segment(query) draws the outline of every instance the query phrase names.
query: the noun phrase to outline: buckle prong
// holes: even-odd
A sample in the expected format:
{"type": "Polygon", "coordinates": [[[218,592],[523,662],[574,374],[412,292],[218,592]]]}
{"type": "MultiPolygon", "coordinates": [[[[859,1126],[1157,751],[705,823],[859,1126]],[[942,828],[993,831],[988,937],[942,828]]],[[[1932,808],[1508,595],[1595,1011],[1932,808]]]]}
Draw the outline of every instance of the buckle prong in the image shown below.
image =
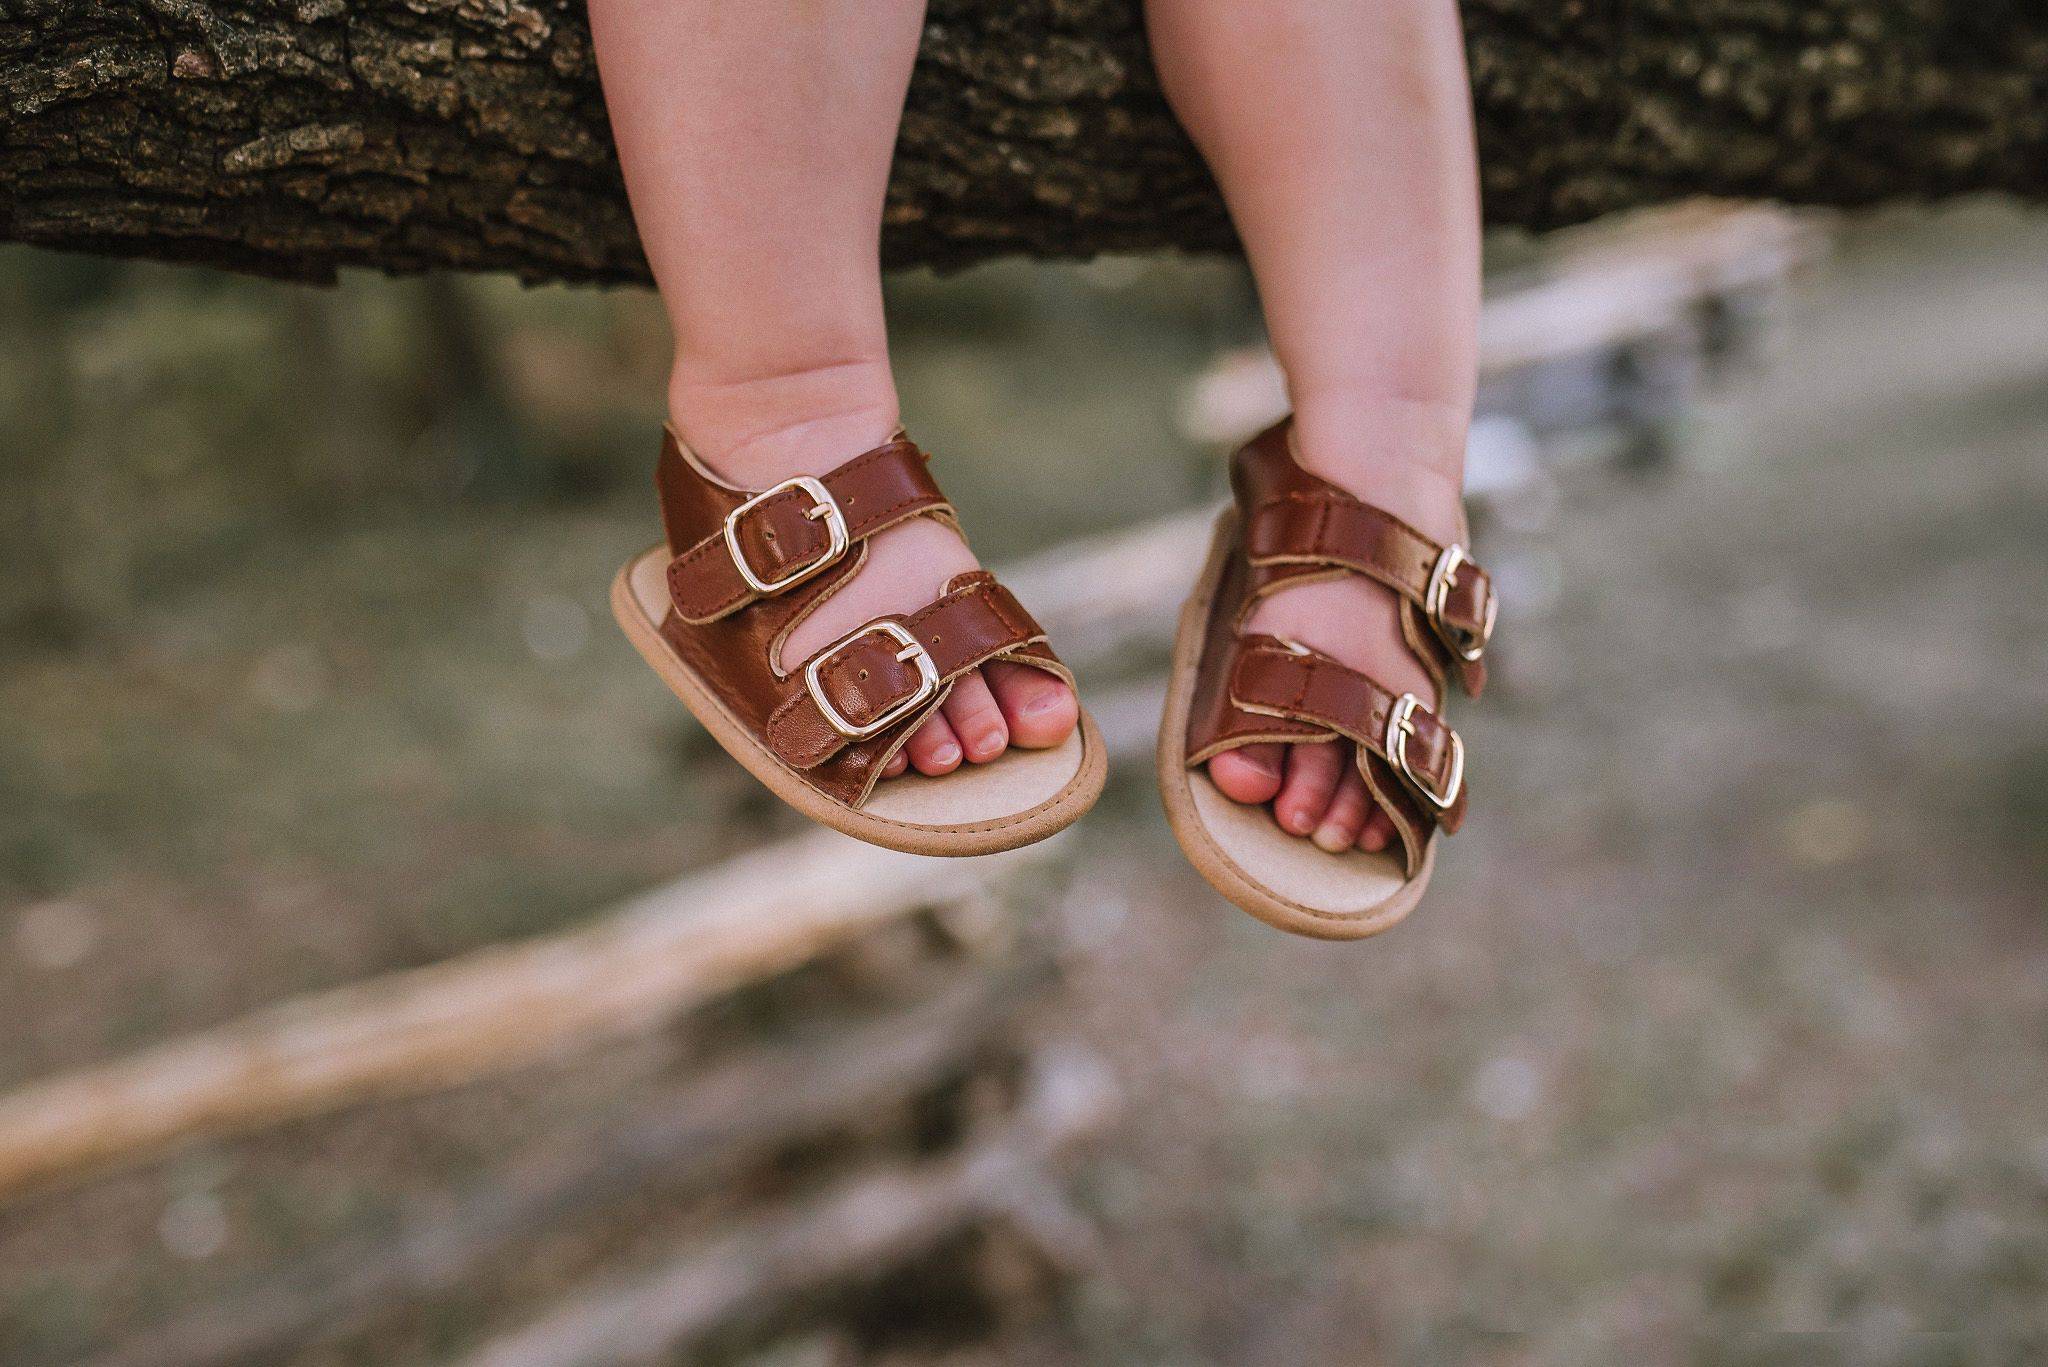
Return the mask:
{"type": "Polygon", "coordinates": [[[849,527],[842,510],[826,485],[812,476],[794,476],[755,495],[726,514],[722,532],[734,566],[755,595],[770,595],[806,581],[833,565],[846,553],[851,543],[849,527]],[[811,520],[825,519],[829,543],[823,554],[777,579],[767,580],[755,573],[742,548],[738,536],[738,524],[747,514],[767,500],[791,490],[800,490],[813,501],[805,516],[811,520]]]}
{"type": "Polygon", "coordinates": [[[804,671],[804,684],[825,720],[843,738],[854,742],[875,735],[906,717],[936,694],[940,685],[939,671],[927,648],[899,623],[887,620],[872,622],[847,635],[812,659],[804,671]],[[902,647],[894,657],[900,662],[916,661],[919,682],[913,693],[865,724],[852,722],[828,698],[820,682],[821,669],[848,647],[874,633],[890,637],[902,647]]]}
{"type": "Polygon", "coordinates": [[[1445,788],[1440,792],[1429,783],[1414,766],[1409,756],[1407,741],[1415,732],[1414,714],[1417,710],[1428,711],[1414,693],[1403,693],[1390,712],[1383,746],[1389,760],[1414,789],[1439,811],[1448,811],[1456,802],[1462,787],[1465,762],[1463,743],[1456,731],[1444,726],[1450,741],[1451,768],[1445,788]]]}

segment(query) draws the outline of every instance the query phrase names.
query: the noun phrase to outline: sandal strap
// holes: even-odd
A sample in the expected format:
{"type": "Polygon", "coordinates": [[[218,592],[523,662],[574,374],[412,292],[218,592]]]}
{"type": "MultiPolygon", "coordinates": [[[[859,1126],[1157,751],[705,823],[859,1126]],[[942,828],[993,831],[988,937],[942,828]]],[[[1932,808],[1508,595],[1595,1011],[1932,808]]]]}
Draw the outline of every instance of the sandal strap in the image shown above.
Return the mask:
{"type": "Polygon", "coordinates": [[[1499,607],[1489,575],[1460,544],[1441,545],[1393,515],[1334,487],[1293,491],[1266,499],[1248,511],[1244,547],[1253,566],[1301,565],[1339,567],[1368,576],[1404,597],[1424,614],[1425,620],[1444,646],[1464,663],[1476,662],[1485,651],[1499,607]]]}
{"type": "Polygon", "coordinates": [[[1453,682],[1475,698],[1483,691],[1486,677],[1485,653],[1499,609],[1491,578],[1461,543],[1440,544],[1401,519],[1354,496],[1301,466],[1294,456],[1291,420],[1275,426],[1242,447],[1232,463],[1232,482],[1242,520],[1239,549],[1249,573],[1240,607],[1247,614],[1254,602],[1299,580],[1337,572],[1363,574],[1398,595],[1403,637],[1440,689],[1453,682]]]}
{"type": "Polygon", "coordinates": [[[1485,681],[1484,653],[1496,612],[1492,582],[1459,545],[1441,546],[1404,521],[1355,497],[1300,466],[1292,451],[1292,420],[1287,418],[1240,447],[1231,466],[1238,530],[1216,570],[1201,656],[1195,665],[1183,754],[1190,767],[1251,744],[1350,743],[1374,807],[1391,821],[1410,879],[1426,872],[1437,832],[1454,833],[1462,826],[1469,799],[1462,740],[1429,702],[1413,693],[1397,692],[1358,670],[1299,643],[1244,629],[1258,600],[1290,584],[1349,572],[1366,576],[1397,594],[1403,640],[1441,692],[1453,679],[1475,696],[1485,681]]]}
{"type": "Polygon", "coordinates": [[[739,727],[825,798],[857,809],[869,800],[884,768],[913,729],[944,701],[959,674],[995,655],[1072,680],[1034,620],[983,570],[953,577],[932,604],[911,615],[878,619],[788,672],[780,664],[787,637],[861,569],[863,539],[919,515],[955,525],[953,508],[935,486],[922,451],[901,435],[817,479],[795,480],[751,495],[719,481],[668,431],[655,470],[667,545],[677,551],[668,566],[669,608],[657,629],[670,652],[739,727]]]}
{"type": "Polygon", "coordinates": [[[1045,646],[1045,632],[1007,589],[985,570],[955,577],[941,598],[910,616],[879,618],[812,656],[794,676],[801,686],[772,714],[765,737],[778,757],[793,768],[806,771],[826,762],[847,746],[916,725],[943,700],[955,679],[993,658],[1016,656],[1023,662],[1064,675],[1064,669],[1045,646]]]}
{"type": "Polygon", "coordinates": [[[1398,694],[1363,673],[1307,647],[1272,636],[1253,634],[1239,638],[1229,677],[1229,702],[1245,712],[1308,724],[1355,742],[1361,756],[1374,755],[1422,804],[1420,813],[1453,834],[1462,823],[1467,802],[1463,742],[1446,722],[1412,693],[1398,694]]]}
{"type": "Polygon", "coordinates": [[[854,458],[820,478],[798,477],[756,493],[728,508],[719,526],[677,555],[667,571],[671,598],[684,621],[696,625],[716,621],[762,598],[781,594],[841,562],[858,543],[907,519],[951,508],[932,478],[925,453],[907,439],[897,439],[854,458]]]}

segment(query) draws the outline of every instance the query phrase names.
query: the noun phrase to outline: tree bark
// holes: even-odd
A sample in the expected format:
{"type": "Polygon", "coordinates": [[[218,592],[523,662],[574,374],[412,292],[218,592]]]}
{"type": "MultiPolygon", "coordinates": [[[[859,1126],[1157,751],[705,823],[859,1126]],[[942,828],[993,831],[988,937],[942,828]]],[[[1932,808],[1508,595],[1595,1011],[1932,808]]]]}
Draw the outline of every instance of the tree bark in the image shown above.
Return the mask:
{"type": "MultiPolygon", "coordinates": [[[[0,0],[0,238],[112,254],[184,260],[318,282],[346,264],[409,272],[441,268],[512,271],[530,280],[637,282],[647,278],[612,153],[582,9],[574,0],[0,0]]],[[[1843,205],[1991,190],[2048,197],[2048,7],[2031,0],[1466,0],[1490,219],[1537,228],[1697,193],[1843,205]]],[[[1148,62],[1136,0],[933,0],[888,206],[885,261],[951,267],[1007,253],[1062,257],[1164,248],[1229,250],[1233,238],[1212,183],[1164,105],[1148,62]]]]}

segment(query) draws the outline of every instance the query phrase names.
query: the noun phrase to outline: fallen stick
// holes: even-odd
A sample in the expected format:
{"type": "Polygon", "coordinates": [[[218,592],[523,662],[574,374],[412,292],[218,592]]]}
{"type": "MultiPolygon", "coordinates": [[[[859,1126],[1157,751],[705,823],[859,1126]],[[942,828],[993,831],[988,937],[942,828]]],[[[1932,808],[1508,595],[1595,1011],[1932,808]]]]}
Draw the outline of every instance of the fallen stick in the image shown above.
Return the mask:
{"type": "Polygon", "coordinates": [[[451,1213],[334,1244],[222,1300],[199,1306],[94,1360],[94,1367],[215,1367],[248,1361],[277,1361],[308,1342],[341,1339],[376,1314],[460,1286],[504,1251],[635,1191],[657,1176],[669,1189],[700,1185],[741,1164],[914,1092],[972,1056],[1006,1030],[1051,969],[1043,962],[993,975],[971,970],[939,996],[902,1013],[861,1024],[851,1032],[815,1033],[791,1044],[757,1048],[650,1103],[604,1118],[566,1145],[557,1140],[518,1157],[457,1201],[451,1213]]]}
{"type": "MultiPolygon", "coordinates": [[[[36,1182],[146,1154],[196,1136],[234,1133],[366,1101],[456,1086],[606,1040],[642,1034],[710,996],[793,966],[870,925],[924,905],[972,894],[1047,852],[1046,847],[970,861],[923,861],[819,830],[656,889],[578,930],[502,946],[292,1000],[120,1060],[34,1083],[0,1098],[0,1201],[36,1182]]],[[[1210,513],[1196,510],[1043,553],[1005,575],[1044,606],[1044,619],[1096,657],[1131,640],[1163,640],[1205,540],[1210,513]]],[[[1102,718],[1112,753],[1127,758],[1148,749],[1157,711],[1142,684],[1104,697],[1102,718]]]]}
{"type": "Polygon", "coordinates": [[[834,1283],[896,1267],[982,1221],[1007,1215],[1011,1207],[1043,1190],[1048,1162],[1108,1121],[1115,1105],[1113,1083],[1093,1056],[1069,1054],[1036,1059],[1028,1089],[1012,1122],[943,1158],[873,1170],[848,1178],[790,1209],[747,1221],[669,1262],[580,1290],[527,1325],[488,1342],[463,1361],[463,1367],[584,1367],[661,1360],[713,1330],[834,1283]]]}
{"type": "Polygon", "coordinates": [[[864,929],[923,906],[967,896],[1057,852],[1055,841],[974,860],[931,859],[887,851],[821,830],[747,854],[647,894],[577,930],[477,951],[444,962],[290,1000],[228,1024],[17,1090],[0,1100],[0,1198],[38,1181],[154,1151],[194,1136],[232,1133],[370,1100],[437,1090],[546,1060],[596,1043],[645,1034],[694,1005],[802,963],[864,929]]]}

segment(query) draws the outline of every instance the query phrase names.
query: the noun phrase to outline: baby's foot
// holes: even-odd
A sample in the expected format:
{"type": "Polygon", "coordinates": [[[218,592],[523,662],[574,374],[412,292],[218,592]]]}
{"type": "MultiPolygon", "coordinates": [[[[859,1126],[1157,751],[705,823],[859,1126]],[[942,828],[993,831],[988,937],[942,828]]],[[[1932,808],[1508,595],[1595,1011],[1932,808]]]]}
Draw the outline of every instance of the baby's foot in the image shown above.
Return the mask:
{"type": "MultiPolygon", "coordinates": [[[[1404,403],[1374,414],[1345,413],[1343,422],[1317,420],[1315,410],[1304,404],[1296,417],[1297,458],[1303,467],[1411,524],[1443,545],[1462,539],[1461,481],[1464,418],[1453,410],[1404,403]]],[[[1209,762],[1209,775],[1219,790],[1242,804],[1270,803],[1279,827],[1334,853],[1355,846],[1372,852],[1387,848],[1395,835],[1389,820],[1371,801],[1347,741],[1298,745],[1258,744],[1219,754],[1209,762]]],[[[1412,692],[1433,706],[1438,702],[1432,680],[1404,642],[1396,594],[1361,575],[1347,576],[1284,589],[1259,602],[1247,620],[1246,631],[1269,634],[1310,646],[1376,679],[1395,693],[1412,692]]]]}
{"type": "MultiPolygon", "coordinates": [[[[911,767],[934,777],[953,771],[963,762],[985,763],[1000,757],[1012,743],[1025,748],[1049,748],[1061,744],[1077,725],[1078,705],[1071,689],[1059,678],[1030,666],[992,662],[957,679],[941,710],[916,731],[883,772],[893,778],[911,767]]],[[[710,469],[742,488],[764,488],[797,474],[822,476],[851,457],[886,443],[899,424],[893,405],[877,404],[747,432],[745,424],[706,422],[706,407],[718,418],[735,412],[729,386],[716,404],[675,401],[678,430],[710,469]]],[[[878,616],[911,613],[929,604],[952,577],[980,566],[960,535],[931,518],[916,518],[870,538],[867,561],[860,571],[792,630],[784,648],[783,667],[793,666],[878,616]]]]}

